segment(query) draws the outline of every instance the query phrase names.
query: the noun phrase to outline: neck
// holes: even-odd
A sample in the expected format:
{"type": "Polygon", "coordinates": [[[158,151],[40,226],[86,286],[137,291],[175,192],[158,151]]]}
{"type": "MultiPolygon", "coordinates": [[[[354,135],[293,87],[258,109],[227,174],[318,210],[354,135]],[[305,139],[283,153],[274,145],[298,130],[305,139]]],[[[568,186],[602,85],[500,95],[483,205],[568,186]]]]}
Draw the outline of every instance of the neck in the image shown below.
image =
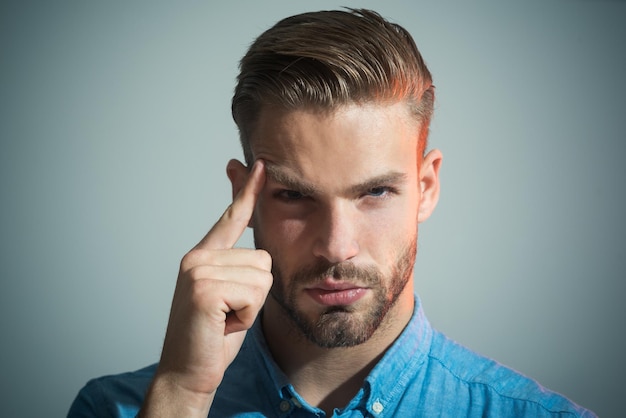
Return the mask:
{"type": "Polygon", "coordinates": [[[280,306],[271,296],[267,299],[263,313],[263,328],[269,348],[276,362],[297,391],[310,405],[319,407],[331,415],[334,408],[344,407],[357,393],[362,386],[364,380],[387,350],[400,334],[410,319],[415,305],[411,286],[407,286],[407,295],[403,294],[389,311],[380,326],[366,342],[353,347],[323,348],[309,341],[301,332],[280,306]]]}

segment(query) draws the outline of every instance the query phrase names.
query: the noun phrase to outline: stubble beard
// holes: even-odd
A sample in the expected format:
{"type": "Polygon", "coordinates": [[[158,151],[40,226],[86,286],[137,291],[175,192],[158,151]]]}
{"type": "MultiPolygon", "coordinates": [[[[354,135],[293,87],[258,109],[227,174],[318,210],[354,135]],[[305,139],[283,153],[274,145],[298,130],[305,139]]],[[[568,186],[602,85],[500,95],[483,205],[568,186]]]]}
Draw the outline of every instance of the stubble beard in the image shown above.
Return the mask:
{"type": "MultiPolygon", "coordinates": [[[[321,260],[312,265],[301,268],[286,282],[280,268],[280,256],[268,250],[272,254],[274,283],[270,292],[271,297],[279,304],[298,333],[309,341],[322,348],[352,347],[367,342],[381,326],[387,315],[396,303],[412,276],[416,253],[416,237],[414,237],[401,248],[397,255],[389,277],[385,278],[381,271],[375,266],[357,266],[350,262],[334,264],[321,260]],[[305,315],[297,306],[297,294],[302,285],[311,285],[321,282],[330,276],[337,280],[353,281],[370,288],[373,293],[373,299],[366,309],[357,310],[356,306],[335,306],[329,307],[316,317],[311,318],[305,315]],[[284,286],[287,282],[291,286],[284,286]]],[[[258,248],[265,248],[262,241],[255,232],[255,243],[258,248]]]]}

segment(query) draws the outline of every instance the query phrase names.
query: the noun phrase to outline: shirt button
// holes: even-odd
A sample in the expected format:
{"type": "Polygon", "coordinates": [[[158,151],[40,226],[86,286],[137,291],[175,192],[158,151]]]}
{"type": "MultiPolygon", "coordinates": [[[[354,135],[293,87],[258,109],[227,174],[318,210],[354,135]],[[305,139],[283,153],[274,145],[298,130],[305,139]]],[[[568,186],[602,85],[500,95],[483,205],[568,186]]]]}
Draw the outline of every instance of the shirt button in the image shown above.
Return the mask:
{"type": "Polygon", "coordinates": [[[280,411],[282,412],[286,412],[290,410],[291,406],[290,402],[286,400],[282,400],[279,406],[280,411]]]}
{"type": "Polygon", "coordinates": [[[372,406],[372,411],[373,409],[374,413],[379,414],[383,411],[384,407],[379,401],[375,401],[372,406]]]}

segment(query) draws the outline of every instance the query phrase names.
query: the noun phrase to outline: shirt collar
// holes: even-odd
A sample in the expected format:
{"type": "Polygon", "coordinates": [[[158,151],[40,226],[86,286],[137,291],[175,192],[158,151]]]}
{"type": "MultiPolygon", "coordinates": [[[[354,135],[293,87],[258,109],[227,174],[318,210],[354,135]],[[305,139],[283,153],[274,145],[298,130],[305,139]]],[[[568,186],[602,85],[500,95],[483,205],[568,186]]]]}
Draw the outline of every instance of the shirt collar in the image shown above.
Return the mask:
{"type": "Polygon", "coordinates": [[[420,367],[427,358],[432,341],[433,330],[423,311],[420,299],[416,294],[414,310],[411,319],[401,334],[387,351],[365,380],[366,391],[364,399],[367,410],[374,416],[378,416],[385,409],[398,402],[406,387],[410,383],[420,367]]]}
{"type": "Polygon", "coordinates": [[[248,333],[246,339],[246,343],[250,343],[257,358],[257,364],[262,364],[268,375],[273,387],[268,389],[271,397],[271,401],[276,412],[276,416],[283,417],[289,416],[295,408],[305,408],[314,413],[318,413],[322,411],[316,408],[311,408],[301,396],[297,393],[285,374],[279,367],[272,356],[263,333],[262,326],[262,311],[248,333]]]}

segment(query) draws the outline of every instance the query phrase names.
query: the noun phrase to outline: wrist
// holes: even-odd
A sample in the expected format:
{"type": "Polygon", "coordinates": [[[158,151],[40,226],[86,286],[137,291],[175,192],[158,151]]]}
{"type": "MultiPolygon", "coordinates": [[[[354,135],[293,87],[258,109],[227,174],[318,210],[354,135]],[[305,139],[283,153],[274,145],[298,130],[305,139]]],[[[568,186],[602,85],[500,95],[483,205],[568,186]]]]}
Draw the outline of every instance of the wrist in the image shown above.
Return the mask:
{"type": "Polygon", "coordinates": [[[215,392],[196,392],[185,387],[169,376],[165,376],[156,374],[148,390],[144,403],[138,416],[144,418],[169,417],[173,416],[200,417],[206,418],[213,400],[215,392]]]}

